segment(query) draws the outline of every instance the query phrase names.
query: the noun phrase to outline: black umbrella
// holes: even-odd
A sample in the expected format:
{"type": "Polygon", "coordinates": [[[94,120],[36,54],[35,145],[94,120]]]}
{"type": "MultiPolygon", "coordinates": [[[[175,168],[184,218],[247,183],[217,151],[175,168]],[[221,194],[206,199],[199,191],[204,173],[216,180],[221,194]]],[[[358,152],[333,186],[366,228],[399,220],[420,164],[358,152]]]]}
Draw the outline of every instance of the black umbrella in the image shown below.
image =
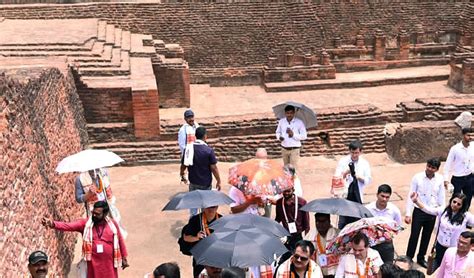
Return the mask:
{"type": "Polygon", "coordinates": [[[233,214],[225,216],[212,222],[209,227],[214,229],[216,233],[217,232],[222,229],[233,230],[242,230],[250,228],[256,228],[267,234],[271,234],[278,237],[290,236],[289,232],[281,225],[272,219],[256,215],[250,214],[245,214],[233,214]]]}
{"type": "Polygon", "coordinates": [[[230,204],[234,202],[230,197],[223,193],[219,191],[209,190],[194,190],[194,191],[179,193],[174,196],[165,206],[162,210],[173,210],[206,208],[226,204],[230,204]]]}
{"type": "Polygon", "coordinates": [[[266,234],[256,228],[250,228],[242,230],[219,232],[216,231],[209,236],[199,241],[191,250],[191,252],[197,264],[201,265],[205,265],[222,268],[229,267],[238,267],[242,268],[263,265],[269,265],[280,255],[288,251],[279,239],[271,235],[266,234]]]}
{"type": "Polygon", "coordinates": [[[317,199],[309,202],[301,208],[301,210],[311,212],[316,212],[344,216],[360,218],[365,218],[373,216],[369,210],[361,204],[346,199],[336,198],[327,198],[325,199],[317,199]]]}

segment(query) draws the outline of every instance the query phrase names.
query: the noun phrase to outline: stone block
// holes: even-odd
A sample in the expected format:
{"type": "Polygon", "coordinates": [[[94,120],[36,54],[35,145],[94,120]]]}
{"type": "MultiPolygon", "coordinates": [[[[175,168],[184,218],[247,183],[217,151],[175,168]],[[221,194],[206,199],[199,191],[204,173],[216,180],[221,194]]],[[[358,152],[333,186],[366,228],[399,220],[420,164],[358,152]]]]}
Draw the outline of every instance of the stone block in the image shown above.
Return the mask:
{"type": "Polygon", "coordinates": [[[425,122],[405,123],[391,123],[386,125],[384,130],[386,151],[389,156],[394,160],[401,163],[422,163],[433,157],[437,157],[445,160],[449,151],[450,147],[457,143],[461,140],[461,129],[452,121],[423,121],[425,122]]]}

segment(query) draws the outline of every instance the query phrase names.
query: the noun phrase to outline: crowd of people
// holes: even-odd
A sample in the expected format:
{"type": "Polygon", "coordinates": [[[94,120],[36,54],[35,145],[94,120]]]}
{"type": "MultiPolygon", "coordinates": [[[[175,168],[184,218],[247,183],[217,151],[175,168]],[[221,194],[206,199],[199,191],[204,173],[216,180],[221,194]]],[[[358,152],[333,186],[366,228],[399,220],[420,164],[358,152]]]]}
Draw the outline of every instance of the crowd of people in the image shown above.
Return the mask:
{"type": "MultiPolygon", "coordinates": [[[[472,216],[468,211],[474,185],[474,178],[472,174],[474,158],[474,146],[470,145],[470,129],[463,128],[461,142],[450,149],[444,169],[444,177],[438,173],[441,163],[439,159],[433,158],[427,161],[425,170],[414,175],[407,200],[405,217],[402,218],[400,210],[397,206],[389,201],[392,193],[392,188],[387,184],[380,185],[377,190],[377,200],[366,205],[373,216],[385,217],[401,226],[403,221],[411,226],[409,242],[405,256],[396,256],[393,241],[389,240],[371,247],[366,235],[362,232],[352,238],[352,250],[343,255],[326,253],[326,245],[336,237],[344,226],[357,220],[351,217],[339,217],[338,227],[332,226],[330,214],[315,213],[315,228],[310,227],[310,213],[299,209],[307,203],[300,188],[297,195],[294,188],[285,190],[278,197],[247,195],[232,185],[228,195],[235,201],[231,206],[231,213],[241,213],[258,214],[270,217],[268,207],[275,206],[275,221],[280,223],[290,234],[285,243],[291,255],[282,256],[287,261],[280,260],[274,264],[271,276],[267,276],[268,268],[250,267],[248,271],[254,277],[325,277],[366,277],[380,275],[388,277],[390,270],[406,277],[417,277],[413,268],[413,260],[418,243],[421,243],[415,262],[421,267],[428,268],[427,254],[429,242],[437,219],[439,223],[435,249],[437,254],[431,269],[442,268],[444,255],[447,249],[458,247],[462,232],[469,240],[473,235],[467,231],[472,224],[472,216]],[[450,183],[455,187],[448,206],[445,206],[445,195],[450,183]],[[307,259],[305,270],[299,272],[299,263],[307,259]],[[264,214],[260,208],[267,208],[264,214]],[[316,270],[317,274],[309,275],[316,270]]],[[[188,170],[189,190],[200,189],[212,189],[212,174],[216,179],[216,188],[220,191],[220,180],[217,167],[217,160],[211,147],[205,145],[206,137],[206,129],[194,124],[194,113],[187,111],[185,115],[186,123],[181,130],[189,133],[179,137],[192,139],[182,143],[184,156],[181,171],[182,180],[187,181],[184,170],[188,170]],[[188,150],[195,148],[194,154],[188,157],[188,150]],[[203,179],[201,175],[205,175],[208,179],[203,179]],[[193,156],[193,163],[188,163],[193,156]],[[201,140],[196,144],[193,140],[201,140]]],[[[362,156],[363,146],[360,141],[355,140],[349,143],[349,153],[339,160],[334,176],[342,180],[343,188],[334,197],[345,198],[363,204],[364,189],[373,181],[369,162],[362,156]]],[[[285,109],[285,118],[280,119],[276,131],[276,138],[281,142],[281,151],[284,165],[293,168],[297,173],[299,156],[303,141],[307,138],[307,131],[302,121],[295,117],[296,108],[288,105],[285,109]]],[[[197,228],[193,234],[187,227],[184,231],[185,237],[191,237],[194,244],[213,230],[203,232],[197,228]]],[[[474,274],[474,261],[471,254],[469,259],[458,268],[472,269],[474,274]]],[[[193,264],[195,278],[200,276],[206,267],[193,264]]],[[[258,149],[256,158],[266,159],[265,149],[258,149]]],[[[215,212],[211,218],[204,208],[207,221],[213,221],[220,216],[215,212]]],[[[196,225],[196,216],[193,216],[188,225],[196,225]]],[[[447,276],[439,270],[438,278],[447,276]]]]}
{"type": "MultiPolygon", "coordinates": [[[[404,223],[410,226],[410,235],[406,254],[396,254],[392,239],[371,246],[368,235],[360,231],[346,240],[351,243],[345,253],[330,253],[327,248],[345,226],[359,219],[340,216],[337,225],[331,222],[331,215],[319,212],[314,213],[314,228],[310,224],[310,213],[301,209],[306,203],[298,176],[298,161],[303,141],[307,139],[307,133],[304,123],[295,116],[297,109],[289,104],[285,109],[285,117],[279,120],[275,135],[280,144],[284,167],[289,168],[294,180],[294,187],[288,188],[276,196],[248,195],[232,185],[227,195],[234,201],[230,206],[231,214],[252,214],[272,218],[286,229],[290,235],[283,240],[288,251],[270,265],[252,266],[246,269],[236,268],[221,268],[209,265],[200,265],[193,259],[193,278],[244,277],[260,278],[325,277],[425,277],[421,268],[427,268],[429,273],[437,269],[437,277],[474,277],[474,233],[468,230],[474,226],[474,216],[468,211],[474,189],[474,144],[470,143],[471,128],[461,128],[462,140],[450,149],[444,168],[444,176],[438,173],[442,162],[437,158],[427,159],[425,171],[414,173],[407,198],[404,219],[400,210],[391,200],[392,188],[387,184],[378,185],[375,201],[364,205],[373,215],[400,226],[404,223]],[[433,260],[426,258],[431,236],[435,229],[436,233],[435,245],[429,255],[436,254],[433,260]],[[445,199],[451,186],[453,191],[446,206],[445,199]],[[417,269],[414,264],[415,252],[419,243],[419,249],[416,257],[417,269]]],[[[75,231],[83,234],[83,257],[86,268],[87,277],[118,277],[118,268],[128,268],[127,251],[124,243],[125,231],[120,223],[120,215],[106,186],[108,173],[101,168],[89,173],[82,173],[76,181],[76,201],[85,204],[88,218],[71,222],[55,221],[47,217],[43,219],[43,226],[61,231],[75,231]]],[[[184,112],[185,123],[179,131],[178,141],[182,155],[180,170],[180,182],[188,185],[188,190],[212,190],[214,177],[216,190],[221,190],[221,180],[214,149],[206,144],[207,134],[205,127],[198,125],[191,110],[184,112]]],[[[370,163],[362,156],[363,145],[358,139],[348,143],[348,154],[340,159],[334,172],[332,196],[363,204],[364,189],[373,181],[370,163]]],[[[214,233],[209,225],[223,216],[217,212],[218,205],[201,209],[191,209],[188,223],[183,228],[179,242],[181,253],[191,255],[189,250],[204,238],[214,233]]],[[[29,258],[29,268],[33,277],[43,277],[34,274],[47,273],[48,256],[43,251],[34,251],[29,258]]],[[[177,263],[163,263],[145,277],[181,278],[177,263]]],[[[256,159],[267,159],[266,149],[256,149],[256,159]]]]}

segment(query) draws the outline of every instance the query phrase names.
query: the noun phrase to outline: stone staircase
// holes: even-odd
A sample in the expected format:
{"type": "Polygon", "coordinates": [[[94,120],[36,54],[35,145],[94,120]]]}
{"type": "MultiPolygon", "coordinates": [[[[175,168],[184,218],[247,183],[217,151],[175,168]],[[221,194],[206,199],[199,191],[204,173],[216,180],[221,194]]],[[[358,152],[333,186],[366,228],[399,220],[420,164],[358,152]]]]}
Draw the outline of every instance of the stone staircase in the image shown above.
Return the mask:
{"type": "MultiPolygon", "coordinates": [[[[65,57],[73,72],[78,92],[83,102],[86,113],[86,119],[91,123],[91,116],[87,114],[89,99],[92,92],[101,92],[112,89],[120,89],[129,92],[139,85],[145,83],[149,90],[157,89],[151,59],[157,57],[151,35],[137,34],[118,28],[102,20],[94,19],[34,20],[4,20],[0,24],[0,57],[22,59],[56,57],[65,57]]],[[[108,122],[107,118],[93,119],[92,122],[101,121],[108,122]]]]}

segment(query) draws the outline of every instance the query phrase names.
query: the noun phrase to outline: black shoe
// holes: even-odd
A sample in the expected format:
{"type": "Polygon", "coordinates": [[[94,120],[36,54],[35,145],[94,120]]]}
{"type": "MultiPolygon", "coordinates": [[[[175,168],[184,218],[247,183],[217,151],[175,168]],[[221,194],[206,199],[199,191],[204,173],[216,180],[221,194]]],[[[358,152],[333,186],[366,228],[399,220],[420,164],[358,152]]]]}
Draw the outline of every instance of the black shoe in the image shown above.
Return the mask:
{"type": "Polygon", "coordinates": [[[427,262],[424,258],[422,259],[418,259],[417,262],[418,265],[424,268],[427,268],[427,262]]]}

